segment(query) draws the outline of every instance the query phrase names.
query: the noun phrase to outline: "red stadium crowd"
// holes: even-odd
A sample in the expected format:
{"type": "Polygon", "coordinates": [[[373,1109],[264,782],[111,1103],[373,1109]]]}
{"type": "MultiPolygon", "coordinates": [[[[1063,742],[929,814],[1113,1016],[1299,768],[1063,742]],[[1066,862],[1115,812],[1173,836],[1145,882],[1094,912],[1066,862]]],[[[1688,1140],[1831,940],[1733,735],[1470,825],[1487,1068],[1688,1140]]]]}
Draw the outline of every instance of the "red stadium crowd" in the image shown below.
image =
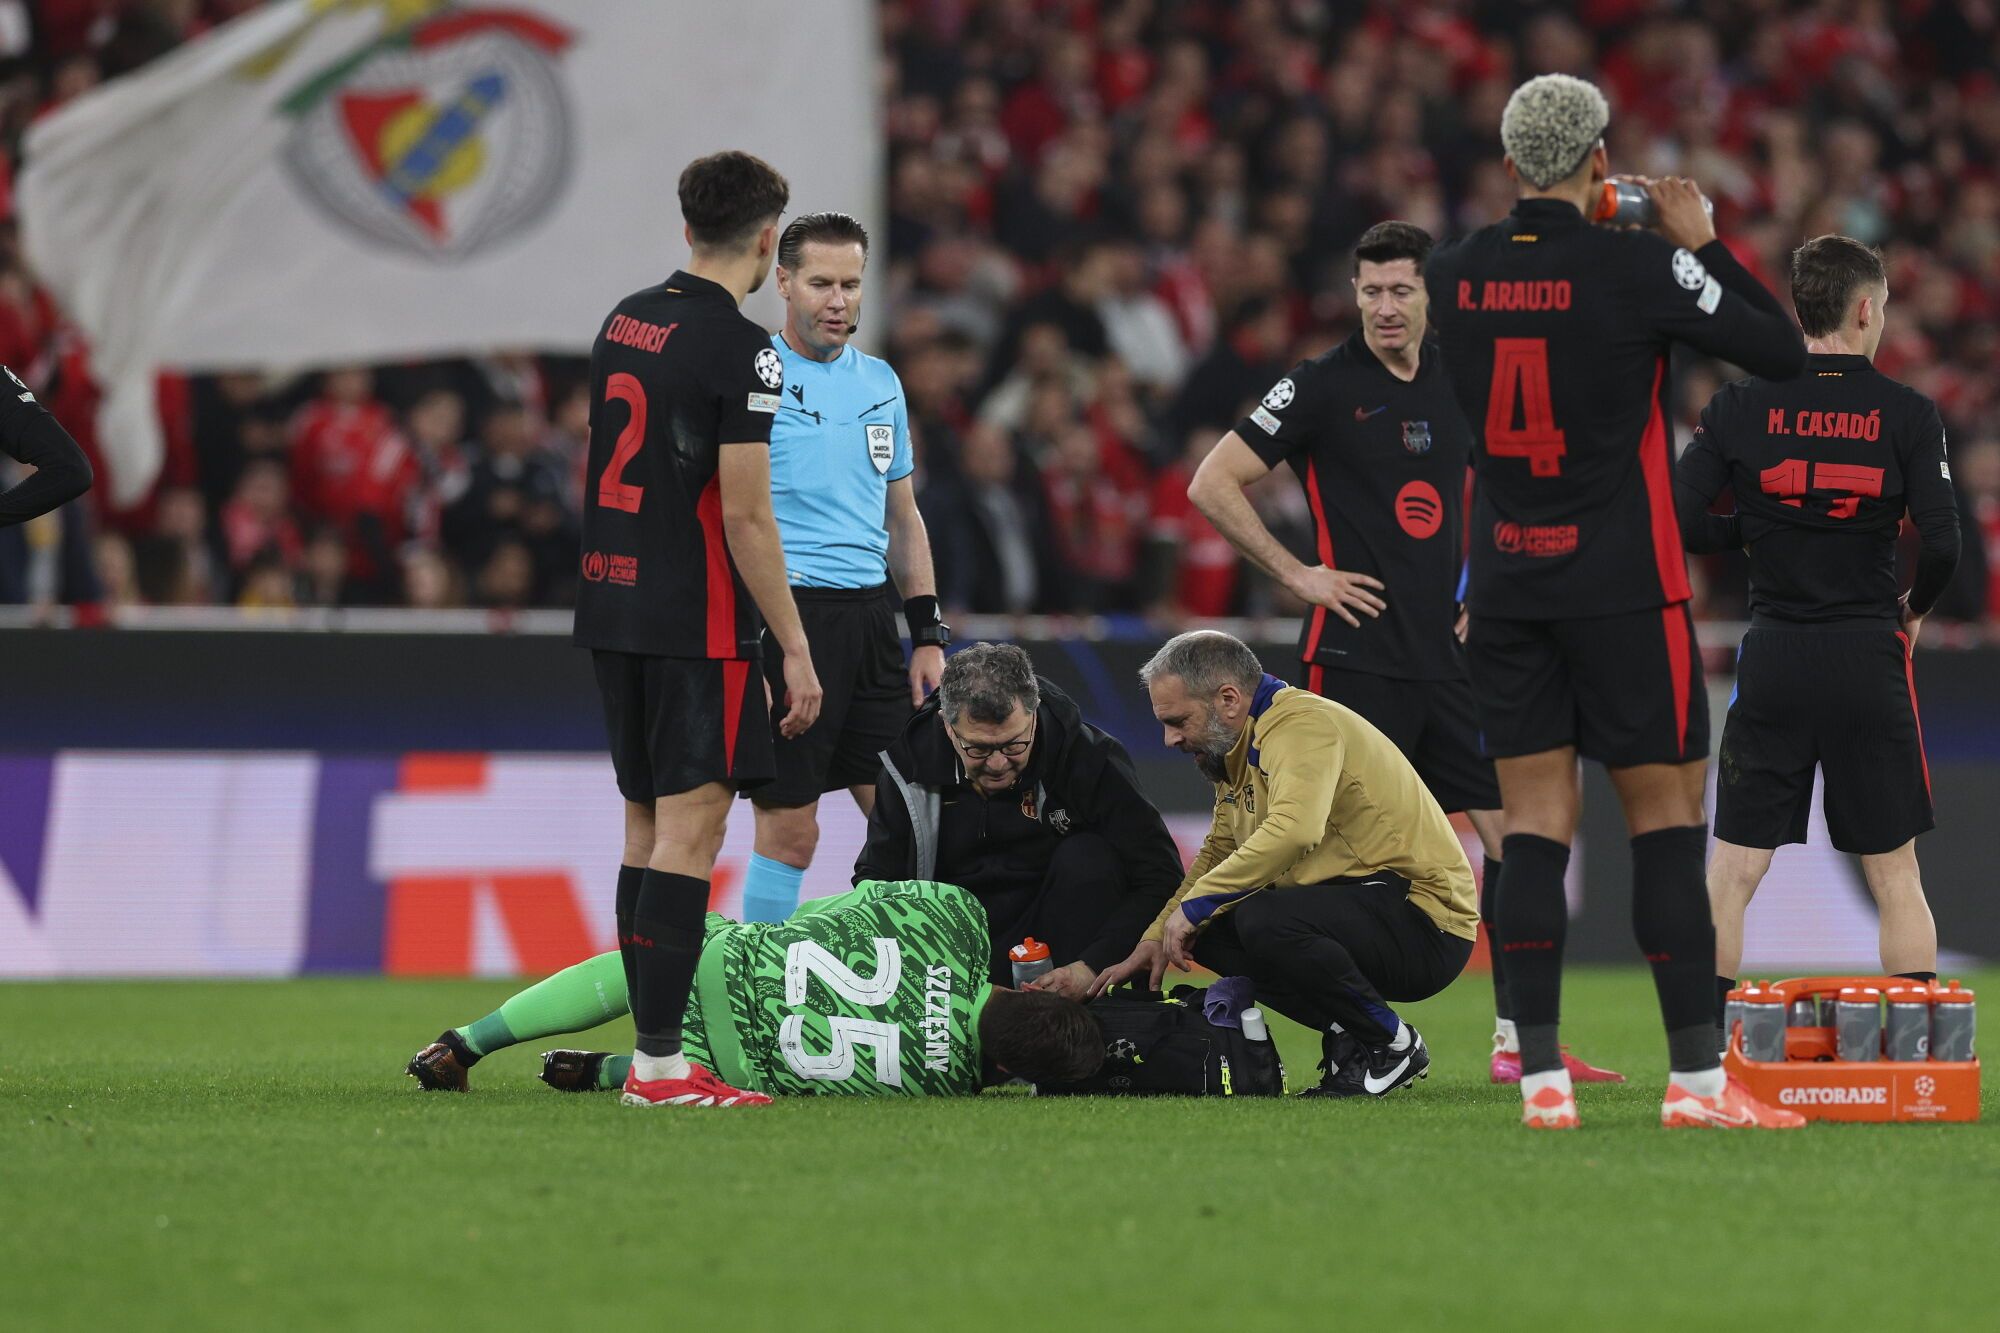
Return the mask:
{"type": "MultiPolygon", "coordinates": [[[[870,296],[908,394],[942,597],[953,612],[1139,613],[1158,618],[1293,611],[1186,502],[1185,483],[1208,446],[1290,365],[1352,329],[1348,247],[1372,221],[1401,216],[1443,237],[1499,217],[1511,204],[1497,127],[1509,90],[1551,69],[1593,77],[1613,103],[1609,150],[1615,171],[1693,175],[1715,200],[1719,230],[1746,265],[1782,294],[1789,249],[1806,236],[1838,230],[1883,248],[1894,294],[1879,365],[1939,401],[1971,541],[1937,619],[1961,621],[1956,642],[2000,634],[2000,401],[1990,369],[2000,351],[2000,8],[1915,0],[1584,0],[1573,8],[1455,0],[1337,4],[1308,0],[881,0],[889,204],[870,296]]],[[[161,405],[171,444],[162,487],[137,510],[71,515],[0,545],[0,601],[561,606],[569,598],[585,407],[577,361],[521,356],[333,371],[289,384],[241,376],[162,380],[161,405]]],[[[0,157],[46,109],[248,7],[255,0],[0,0],[0,157]]],[[[10,238],[0,249],[0,359],[22,373],[87,447],[95,401],[86,346],[20,264],[10,238]]],[[[1273,531],[1309,552],[1311,519],[1294,479],[1274,474],[1254,497],[1273,531]]],[[[1743,613],[1744,567],[1734,555],[1700,563],[1702,608],[1712,617],[1743,613]]],[[[1681,438],[1728,368],[1679,365],[1681,438]]]]}

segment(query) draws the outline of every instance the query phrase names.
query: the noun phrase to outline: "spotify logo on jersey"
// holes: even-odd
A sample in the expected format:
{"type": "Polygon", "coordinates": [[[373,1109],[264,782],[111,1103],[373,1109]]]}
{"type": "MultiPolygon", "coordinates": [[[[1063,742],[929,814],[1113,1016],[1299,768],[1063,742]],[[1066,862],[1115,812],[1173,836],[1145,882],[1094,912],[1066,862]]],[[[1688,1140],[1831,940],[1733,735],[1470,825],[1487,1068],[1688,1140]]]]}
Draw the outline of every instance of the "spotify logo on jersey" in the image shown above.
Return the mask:
{"type": "Polygon", "coordinates": [[[1404,485],[1395,497],[1395,511],[1398,522],[1407,535],[1420,540],[1429,538],[1437,533],[1442,524],[1443,509],[1439,493],[1428,481],[1416,480],[1404,485]]]}

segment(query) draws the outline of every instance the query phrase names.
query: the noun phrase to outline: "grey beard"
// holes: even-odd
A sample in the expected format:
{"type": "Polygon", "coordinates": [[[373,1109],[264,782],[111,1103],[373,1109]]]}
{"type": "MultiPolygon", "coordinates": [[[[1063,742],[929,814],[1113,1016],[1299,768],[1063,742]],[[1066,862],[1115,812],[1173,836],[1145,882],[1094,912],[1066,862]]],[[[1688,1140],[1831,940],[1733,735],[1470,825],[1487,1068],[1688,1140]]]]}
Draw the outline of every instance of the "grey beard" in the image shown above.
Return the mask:
{"type": "Polygon", "coordinates": [[[1194,756],[1197,767],[1204,777],[1214,783],[1223,783],[1227,777],[1225,756],[1213,754],[1203,751],[1197,751],[1194,756]]]}

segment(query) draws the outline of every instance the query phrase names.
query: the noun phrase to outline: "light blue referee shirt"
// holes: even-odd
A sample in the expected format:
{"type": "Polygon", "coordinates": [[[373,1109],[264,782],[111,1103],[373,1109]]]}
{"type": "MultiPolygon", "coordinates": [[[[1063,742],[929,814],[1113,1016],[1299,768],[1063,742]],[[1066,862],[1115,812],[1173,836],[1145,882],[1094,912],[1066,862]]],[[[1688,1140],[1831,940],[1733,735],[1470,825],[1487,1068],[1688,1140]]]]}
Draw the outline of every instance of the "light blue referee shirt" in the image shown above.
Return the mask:
{"type": "Polygon", "coordinates": [[[901,382],[888,363],[849,345],[831,362],[817,362],[793,352],[779,332],[771,338],[784,363],[782,402],[771,429],[771,490],[790,583],[798,587],[865,588],[886,582],[888,538],[885,520],[887,484],[910,476],[914,469],[906,402],[901,382]]]}

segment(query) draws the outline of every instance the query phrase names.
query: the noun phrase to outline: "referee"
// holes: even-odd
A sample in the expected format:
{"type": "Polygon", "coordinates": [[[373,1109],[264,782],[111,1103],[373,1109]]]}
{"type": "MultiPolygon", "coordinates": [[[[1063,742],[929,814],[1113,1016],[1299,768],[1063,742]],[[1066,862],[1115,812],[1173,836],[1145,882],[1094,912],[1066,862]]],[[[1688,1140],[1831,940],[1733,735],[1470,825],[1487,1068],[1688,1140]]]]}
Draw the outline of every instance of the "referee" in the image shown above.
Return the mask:
{"type": "MultiPolygon", "coordinates": [[[[1446,813],[1465,812],[1485,849],[1480,910],[1492,934],[1502,846],[1501,800],[1492,762],[1482,753],[1470,682],[1457,636],[1465,484],[1472,440],[1433,338],[1428,337],[1424,269],[1433,245],[1427,232],[1405,221],[1386,221],[1369,228],[1355,246],[1353,285],[1363,324],[1343,344],[1293,367],[1206,457],[1189,487],[1189,496],[1238,551],[1314,608],[1302,626],[1299,652],[1308,689],[1360,713],[1402,751],[1446,813]],[[1272,536],[1243,491],[1286,462],[1301,480],[1314,521],[1318,564],[1307,567],[1272,536]]],[[[1496,1013],[1492,1081],[1519,1081],[1519,1049],[1501,950],[1491,951],[1496,1013]]],[[[1621,1080],[1565,1052],[1565,1066],[1581,1081],[1621,1080]]]]}
{"type": "MultiPolygon", "coordinates": [[[[822,794],[846,787],[865,816],[873,807],[880,754],[899,736],[914,708],[940,680],[949,633],[941,618],[927,533],[915,499],[907,404],[899,379],[887,363],[849,345],[859,325],[869,238],[859,221],[842,212],[801,215],[786,227],[778,245],[778,289],[786,304],[785,325],[771,341],[783,363],[784,387],[771,438],[773,498],[790,584],[826,692],[819,723],[801,736],[776,738],[776,779],[755,793],[755,845],[742,895],[744,921],[781,921],[795,908],[819,838],[817,806],[822,794]],[[914,644],[907,669],[887,587],[890,575],[901,593],[914,644]]],[[[769,651],[763,664],[779,700],[784,655],[769,651]]]]}
{"type": "Polygon", "coordinates": [[[1878,373],[1872,361],[1883,331],[1888,289],[1881,256],[1855,239],[1829,234],[1804,243],[1793,256],[1791,294],[1809,351],[1806,373],[1788,380],[1746,379],[1718,391],[1676,470],[1676,498],[1689,550],[1749,549],[1752,623],[1739,652],[1738,678],[1722,737],[1709,891],[1715,921],[1718,1013],[1741,962],[1745,912],[1779,845],[1804,842],[1816,766],[1824,775],[1823,803],[1831,841],[1838,850],[1857,856],[1879,911],[1882,970],[1922,981],[1936,980],[1936,929],[1921,886],[1914,839],[1935,825],[1910,655],[1923,619],[1950,581],[1960,552],[1958,515],[1939,410],[1927,397],[1878,373]],[[1899,598],[1895,547],[1906,511],[1923,540],[1911,588],[1899,598]],[[1710,515],[1709,504],[1727,484],[1735,494],[1734,515],[1710,515]]]}

